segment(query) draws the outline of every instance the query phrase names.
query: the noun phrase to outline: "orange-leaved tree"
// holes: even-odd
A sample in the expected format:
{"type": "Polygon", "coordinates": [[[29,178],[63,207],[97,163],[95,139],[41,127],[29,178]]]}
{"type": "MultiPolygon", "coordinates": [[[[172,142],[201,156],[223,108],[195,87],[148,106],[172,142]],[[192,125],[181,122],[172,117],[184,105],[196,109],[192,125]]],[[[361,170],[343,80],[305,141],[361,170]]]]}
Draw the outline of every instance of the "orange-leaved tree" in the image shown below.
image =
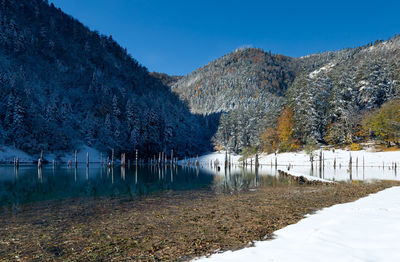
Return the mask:
{"type": "Polygon", "coordinates": [[[294,138],[293,135],[294,124],[293,117],[293,113],[289,106],[286,106],[282,111],[280,115],[278,120],[277,133],[279,144],[278,146],[280,151],[290,151],[297,150],[299,147],[299,141],[294,138]]]}

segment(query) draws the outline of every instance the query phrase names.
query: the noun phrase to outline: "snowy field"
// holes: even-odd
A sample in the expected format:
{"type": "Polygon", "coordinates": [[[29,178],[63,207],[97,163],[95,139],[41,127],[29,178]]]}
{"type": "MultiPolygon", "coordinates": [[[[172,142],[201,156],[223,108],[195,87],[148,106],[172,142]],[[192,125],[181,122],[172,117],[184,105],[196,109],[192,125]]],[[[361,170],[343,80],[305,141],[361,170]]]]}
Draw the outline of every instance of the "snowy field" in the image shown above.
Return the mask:
{"type": "MultiPolygon", "coordinates": [[[[339,181],[362,180],[400,180],[400,151],[386,152],[372,152],[364,150],[357,151],[335,150],[323,150],[324,167],[319,169],[319,159],[320,151],[314,151],[314,157],[313,168],[311,168],[310,156],[304,152],[275,154],[259,154],[260,169],[258,171],[260,175],[277,175],[277,170],[282,170],[294,175],[301,175],[317,178],[321,180],[339,181]],[[352,169],[349,168],[350,155],[352,158],[352,169]],[[278,166],[275,169],[275,157],[278,166]],[[334,163],[336,159],[336,168],[334,168],[334,163]],[[396,170],[394,167],[395,162],[397,166],[396,170]]],[[[210,166],[210,162],[218,161],[221,171],[216,173],[224,174],[225,151],[220,152],[215,152],[199,157],[199,163],[201,167],[207,169],[211,172],[215,172],[215,169],[210,166]]],[[[240,169],[239,165],[243,164],[239,160],[240,156],[231,154],[231,162],[233,163],[232,172],[240,169]]],[[[250,166],[250,158],[246,160],[248,164],[247,169],[255,168],[250,166]]],[[[183,165],[187,164],[187,161],[180,161],[179,164],[183,165]]],[[[252,160],[253,166],[256,161],[253,156],[252,160]]],[[[197,160],[193,158],[189,160],[193,163],[197,160]]]]}
{"type": "Polygon", "coordinates": [[[336,205],[320,210],[316,214],[310,215],[296,224],[288,226],[274,233],[275,239],[268,241],[257,241],[253,247],[245,248],[234,252],[229,251],[198,260],[207,262],[218,261],[303,261],[311,262],[316,261],[392,261],[400,261],[400,252],[398,252],[398,245],[400,241],[400,187],[393,187],[350,203],[336,205]]]}

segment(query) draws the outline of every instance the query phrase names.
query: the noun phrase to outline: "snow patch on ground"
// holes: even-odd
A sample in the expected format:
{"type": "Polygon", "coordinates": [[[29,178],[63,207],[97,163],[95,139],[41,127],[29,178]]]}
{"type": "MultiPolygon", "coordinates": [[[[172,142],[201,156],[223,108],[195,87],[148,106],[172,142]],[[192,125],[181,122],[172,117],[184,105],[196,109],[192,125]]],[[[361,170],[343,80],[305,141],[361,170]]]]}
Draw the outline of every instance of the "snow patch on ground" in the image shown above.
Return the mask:
{"type": "MultiPolygon", "coordinates": [[[[359,180],[363,181],[380,180],[400,180],[400,151],[384,152],[373,152],[370,150],[352,151],[340,150],[322,150],[324,167],[319,169],[319,160],[320,150],[313,151],[314,157],[313,168],[311,168],[310,156],[304,152],[295,152],[274,154],[267,154],[265,153],[259,154],[259,159],[260,167],[258,171],[259,175],[268,175],[277,176],[277,169],[287,172],[332,181],[342,181],[359,180]],[[352,158],[352,169],[349,168],[350,155],[352,158]],[[336,160],[336,168],[333,167],[336,160]],[[396,162],[397,168],[393,167],[396,162]],[[275,160],[277,164],[275,168],[275,160]]],[[[219,165],[222,175],[224,171],[225,151],[210,153],[199,157],[199,165],[203,168],[215,173],[214,161],[218,160],[219,165]],[[213,167],[209,164],[213,161],[213,167]]],[[[242,163],[239,159],[240,155],[231,154],[232,172],[240,171],[242,163]]],[[[247,159],[247,168],[250,172],[255,163],[255,156],[247,159]],[[249,165],[252,161],[253,165],[249,165]]],[[[187,165],[187,161],[179,161],[179,165],[187,165]]],[[[191,158],[190,160],[193,166],[197,158],[191,158]]]]}
{"type": "MultiPolygon", "coordinates": [[[[199,164],[203,166],[211,165],[210,164],[211,160],[213,162],[213,166],[216,161],[217,161],[222,168],[223,168],[225,159],[226,153],[225,151],[221,151],[217,152],[214,152],[199,156],[199,164]]],[[[239,164],[239,158],[241,158],[241,156],[233,153],[230,154],[231,162],[234,164],[239,164]]],[[[180,165],[186,165],[188,160],[193,163],[198,159],[194,156],[193,158],[189,158],[182,160],[178,161],[179,166],[180,165]]],[[[229,155],[228,153],[228,157],[229,159],[229,155]]]]}
{"type": "MultiPolygon", "coordinates": [[[[338,149],[336,150],[323,150],[322,152],[324,161],[326,166],[332,166],[335,160],[337,165],[347,166],[349,165],[350,155],[352,158],[352,164],[355,166],[358,160],[358,166],[363,166],[363,162],[365,167],[376,166],[381,166],[386,164],[386,168],[393,163],[396,162],[400,164],[400,151],[380,152],[372,152],[368,150],[352,151],[338,149]]],[[[311,164],[309,155],[307,155],[304,151],[300,152],[281,153],[276,155],[278,165],[288,165],[289,163],[293,165],[303,165],[310,166],[311,164]]],[[[275,161],[275,154],[260,154],[259,158],[260,164],[264,164],[267,165],[275,161]]],[[[320,150],[313,151],[314,157],[314,162],[317,162],[319,160],[320,150]]]]}
{"type": "MultiPolygon", "coordinates": [[[[27,153],[21,150],[12,147],[6,146],[0,146],[0,162],[14,163],[14,158],[18,158],[21,163],[31,163],[38,160],[40,152],[34,156],[27,153]]],[[[100,162],[100,151],[91,147],[87,146],[81,146],[77,151],[77,156],[78,162],[86,162],[86,157],[87,151],[89,154],[89,162],[100,162]]],[[[53,160],[57,161],[68,162],[68,160],[74,161],[74,151],[69,153],[63,152],[43,152],[43,156],[46,161],[52,162],[53,160]]],[[[106,157],[106,153],[103,153],[103,162],[106,157]]],[[[119,159],[118,156],[115,156],[116,159],[119,159]]]]}
{"type": "Polygon", "coordinates": [[[296,224],[288,226],[275,232],[275,239],[268,241],[257,241],[254,246],[236,251],[230,251],[213,255],[208,258],[202,258],[196,261],[308,261],[400,261],[400,254],[397,249],[400,242],[400,187],[393,187],[350,203],[336,205],[320,210],[316,214],[310,215],[296,224]]]}
{"type": "Polygon", "coordinates": [[[320,73],[323,72],[329,72],[335,65],[336,67],[336,63],[330,62],[330,63],[314,71],[309,74],[309,77],[313,79],[314,78],[320,73]]]}
{"type": "MultiPolygon", "coordinates": [[[[101,158],[101,152],[96,149],[93,148],[88,146],[83,146],[78,150],[77,151],[77,158],[78,162],[86,162],[87,153],[89,153],[89,162],[100,162],[101,158]]],[[[73,162],[75,158],[74,153],[75,152],[70,152],[72,153],[65,153],[62,155],[58,157],[62,162],[67,162],[70,160],[73,162]]],[[[103,162],[105,162],[107,157],[107,156],[104,152],[103,155],[103,162]]],[[[114,157],[116,161],[119,157],[115,155],[114,157]]],[[[47,160],[50,157],[46,157],[47,160]]]]}
{"type": "Polygon", "coordinates": [[[32,162],[34,161],[33,157],[26,153],[18,149],[12,147],[4,146],[0,146],[0,162],[6,162],[13,163],[14,159],[14,158],[18,158],[20,162],[32,162]]]}

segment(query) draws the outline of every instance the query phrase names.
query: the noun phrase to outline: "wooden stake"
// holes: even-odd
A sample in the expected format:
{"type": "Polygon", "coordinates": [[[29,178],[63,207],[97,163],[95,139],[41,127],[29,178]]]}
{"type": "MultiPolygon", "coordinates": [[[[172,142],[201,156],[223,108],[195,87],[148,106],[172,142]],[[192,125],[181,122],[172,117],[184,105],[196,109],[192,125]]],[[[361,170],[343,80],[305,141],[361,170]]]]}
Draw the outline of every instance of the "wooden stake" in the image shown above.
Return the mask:
{"type": "Polygon", "coordinates": [[[138,149],[136,149],[136,169],[138,166],[138,149]]]}
{"type": "Polygon", "coordinates": [[[111,162],[111,167],[114,167],[114,149],[112,149],[112,153],[111,162]]]}

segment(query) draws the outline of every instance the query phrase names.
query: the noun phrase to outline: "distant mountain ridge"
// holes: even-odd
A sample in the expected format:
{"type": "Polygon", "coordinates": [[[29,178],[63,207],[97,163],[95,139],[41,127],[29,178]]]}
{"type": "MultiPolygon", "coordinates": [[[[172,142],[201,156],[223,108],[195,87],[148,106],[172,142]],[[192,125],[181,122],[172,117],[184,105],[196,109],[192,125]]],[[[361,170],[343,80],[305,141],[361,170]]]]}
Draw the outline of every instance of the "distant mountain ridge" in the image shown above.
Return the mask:
{"type": "Polygon", "coordinates": [[[386,101],[399,96],[400,64],[400,38],[396,37],[387,41],[380,41],[361,47],[310,55],[299,58],[294,58],[267,53],[260,49],[246,48],[236,50],[192,72],[174,84],[171,89],[178,94],[181,99],[187,103],[191,111],[200,114],[209,114],[215,112],[223,112],[217,133],[214,137],[214,143],[238,151],[247,146],[261,147],[261,135],[267,127],[276,125],[277,118],[284,106],[290,106],[294,114],[295,127],[294,134],[303,144],[309,138],[322,143],[340,143],[348,139],[360,123],[360,116],[366,110],[377,107],[386,101]]]}

